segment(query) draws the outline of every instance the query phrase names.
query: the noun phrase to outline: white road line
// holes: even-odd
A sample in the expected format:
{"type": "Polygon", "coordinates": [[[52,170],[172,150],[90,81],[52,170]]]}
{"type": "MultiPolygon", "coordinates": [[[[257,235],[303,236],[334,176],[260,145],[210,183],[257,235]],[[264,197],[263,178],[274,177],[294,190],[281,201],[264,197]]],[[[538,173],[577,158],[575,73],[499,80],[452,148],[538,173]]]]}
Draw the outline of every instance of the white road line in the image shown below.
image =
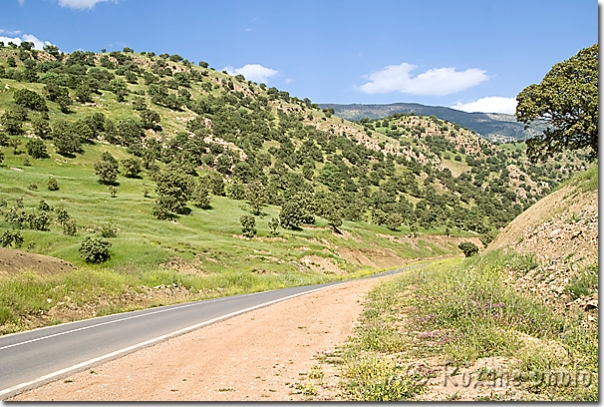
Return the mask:
{"type": "Polygon", "coordinates": [[[219,317],[178,330],[174,332],[157,337],[104,355],[54,372],[40,377],[31,381],[19,384],[6,389],[0,390],[0,400],[3,396],[34,385],[39,383],[46,382],[65,374],[115,357],[150,345],[163,340],[189,332],[196,329],[234,316],[289,299],[321,290],[328,287],[332,287],[344,283],[340,282],[329,286],[323,287],[308,291],[291,295],[227,314],[219,317]]]}
{"type": "Polygon", "coordinates": [[[189,307],[196,305],[200,305],[200,303],[192,303],[183,305],[155,311],[151,312],[143,313],[138,315],[126,317],[92,325],[57,333],[13,344],[0,347],[0,350],[6,349],[30,343],[63,335],[92,328],[136,318],[138,318],[146,316],[189,307]]]}

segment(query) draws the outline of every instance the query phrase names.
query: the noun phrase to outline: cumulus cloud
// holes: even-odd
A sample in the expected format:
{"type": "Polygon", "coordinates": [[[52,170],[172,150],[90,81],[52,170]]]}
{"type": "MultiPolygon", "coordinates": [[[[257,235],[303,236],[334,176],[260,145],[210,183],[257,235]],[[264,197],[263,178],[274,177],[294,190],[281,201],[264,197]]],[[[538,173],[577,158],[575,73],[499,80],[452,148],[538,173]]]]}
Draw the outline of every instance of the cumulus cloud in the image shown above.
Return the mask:
{"type": "Polygon", "coordinates": [[[111,1],[109,2],[117,3],[117,0],[59,0],[58,2],[59,6],[64,7],[81,10],[88,9],[92,9],[97,3],[111,1]]]}
{"type": "Polygon", "coordinates": [[[4,42],[7,46],[8,42],[12,42],[17,45],[20,45],[24,41],[30,42],[34,43],[34,49],[42,50],[45,45],[53,45],[48,41],[44,41],[39,39],[35,36],[30,34],[24,34],[20,37],[14,37],[0,36],[0,41],[4,42]]]}
{"type": "Polygon", "coordinates": [[[455,68],[437,68],[431,69],[414,77],[409,74],[418,66],[406,63],[398,65],[393,65],[387,66],[379,71],[371,73],[368,77],[369,82],[359,87],[360,91],[370,94],[397,92],[419,95],[441,96],[467,89],[480,83],[488,79],[485,71],[475,68],[468,69],[464,71],[456,71],[455,68]]]}
{"type": "Polygon", "coordinates": [[[459,102],[451,108],[468,112],[497,113],[514,114],[516,109],[517,102],[515,98],[509,98],[493,96],[491,97],[485,97],[469,103],[463,103],[459,102]]]}
{"type": "Polygon", "coordinates": [[[228,66],[224,68],[230,75],[236,75],[241,74],[248,80],[260,83],[267,83],[268,79],[280,73],[276,70],[264,67],[258,64],[247,64],[240,68],[235,68],[228,66]]]}

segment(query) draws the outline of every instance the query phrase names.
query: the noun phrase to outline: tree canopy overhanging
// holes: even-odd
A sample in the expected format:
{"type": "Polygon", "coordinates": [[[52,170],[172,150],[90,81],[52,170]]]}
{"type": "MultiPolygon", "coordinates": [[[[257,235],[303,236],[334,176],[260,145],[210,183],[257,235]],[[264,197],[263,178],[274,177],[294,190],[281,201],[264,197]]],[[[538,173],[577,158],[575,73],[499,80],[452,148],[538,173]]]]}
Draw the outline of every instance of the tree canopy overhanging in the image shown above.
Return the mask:
{"type": "Polygon", "coordinates": [[[590,47],[580,50],[576,55],[565,61],[557,64],[548,72],[540,84],[532,84],[519,93],[517,97],[516,119],[520,122],[527,124],[537,122],[545,124],[547,128],[544,132],[531,139],[527,140],[527,154],[532,161],[542,160],[566,149],[578,149],[585,148],[589,149],[589,160],[594,161],[598,156],[598,45],[594,44],[590,47]]]}

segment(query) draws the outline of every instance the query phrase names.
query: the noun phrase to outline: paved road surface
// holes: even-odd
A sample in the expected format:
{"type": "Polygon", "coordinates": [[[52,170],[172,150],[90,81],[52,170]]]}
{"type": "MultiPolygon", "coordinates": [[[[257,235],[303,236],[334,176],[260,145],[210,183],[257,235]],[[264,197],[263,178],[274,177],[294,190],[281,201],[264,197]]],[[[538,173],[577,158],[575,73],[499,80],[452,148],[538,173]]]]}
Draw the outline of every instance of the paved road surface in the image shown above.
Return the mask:
{"type": "MultiPolygon", "coordinates": [[[[298,287],[214,299],[183,304],[172,305],[84,320],[0,337],[0,400],[6,399],[21,392],[64,377],[161,341],[193,330],[247,311],[342,282],[333,282],[317,285],[298,287]]],[[[400,272],[415,266],[411,266],[374,275],[368,278],[379,277],[400,272]]]]}

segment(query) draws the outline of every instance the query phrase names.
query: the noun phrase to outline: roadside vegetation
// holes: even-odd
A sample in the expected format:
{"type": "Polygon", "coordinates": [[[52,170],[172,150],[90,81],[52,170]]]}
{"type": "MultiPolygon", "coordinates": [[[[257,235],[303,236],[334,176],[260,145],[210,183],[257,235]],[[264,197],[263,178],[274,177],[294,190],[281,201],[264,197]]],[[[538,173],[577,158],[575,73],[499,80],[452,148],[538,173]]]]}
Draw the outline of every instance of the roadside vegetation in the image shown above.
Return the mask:
{"type": "MultiPolygon", "coordinates": [[[[335,353],[328,356],[323,362],[337,364],[341,377],[339,399],[371,401],[386,400],[544,400],[573,401],[598,400],[598,319],[589,323],[585,311],[557,309],[535,297],[530,291],[518,291],[510,283],[510,277],[528,272],[538,266],[534,256],[498,250],[485,255],[462,260],[456,259],[431,263],[425,268],[411,271],[379,286],[371,292],[355,336],[335,353]],[[475,380],[470,385],[461,386],[462,379],[468,381],[470,376],[475,380]]],[[[586,283],[582,281],[569,283],[570,291],[586,283]]],[[[590,278],[590,291],[597,287],[590,278]]]]}

